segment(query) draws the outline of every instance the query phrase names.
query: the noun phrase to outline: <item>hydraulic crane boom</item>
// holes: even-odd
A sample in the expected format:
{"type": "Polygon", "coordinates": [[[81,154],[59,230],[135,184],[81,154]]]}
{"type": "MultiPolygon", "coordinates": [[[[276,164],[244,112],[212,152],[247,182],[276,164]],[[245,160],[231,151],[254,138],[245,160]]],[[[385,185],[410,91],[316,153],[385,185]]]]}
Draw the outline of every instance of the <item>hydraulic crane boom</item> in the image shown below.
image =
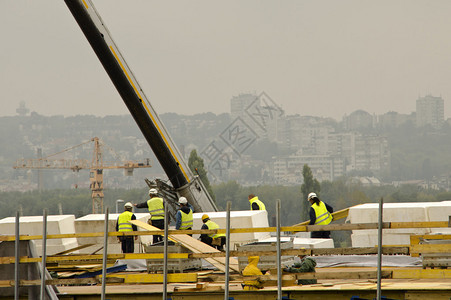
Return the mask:
{"type": "Polygon", "coordinates": [[[65,0],[66,4],[79,25],[84,34],[109,76],[137,124],[156,156],[168,177],[172,185],[179,195],[185,196],[194,207],[196,211],[217,211],[217,207],[200,180],[198,176],[194,176],[184,161],[180,153],[148,100],[139,84],[119,51],[101,18],[90,0],[65,0]]]}

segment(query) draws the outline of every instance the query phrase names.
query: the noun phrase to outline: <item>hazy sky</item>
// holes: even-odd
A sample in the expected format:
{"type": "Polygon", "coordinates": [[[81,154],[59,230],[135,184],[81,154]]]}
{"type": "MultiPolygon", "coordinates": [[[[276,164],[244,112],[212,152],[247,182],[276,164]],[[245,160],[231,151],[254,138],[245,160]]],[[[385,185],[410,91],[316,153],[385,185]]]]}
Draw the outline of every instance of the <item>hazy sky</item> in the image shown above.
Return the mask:
{"type": "MultiPolygon", "coordinates": [[[[341,119],[344,114],[360,109],[379,114],[391,111],[409,113],[415,110],[415,99],[428,93],[445,98],[445,118],[451,117],[451,0],[366,1],[360,0],[347,1],[327,0],[295,1],[243,0],[237,1],[189,0],[160,1],[146,0],[93,0],[94,4],[105,22],[118,46],[157,112],[175,112],[181,114],[191,114],[210,111],[216,113],[230,112],[230,97],[247,92],[265,92],[289,114],[313,115],[341,119]]],[[[0,0],[0,82],[1,116],[14,115],[20,101],[25,101],[28,108],[43,115],[62,114],[66,116],[81,114],[108,115],[127,114],[128,111],[65,4],[63,0],[0,0]]]]}

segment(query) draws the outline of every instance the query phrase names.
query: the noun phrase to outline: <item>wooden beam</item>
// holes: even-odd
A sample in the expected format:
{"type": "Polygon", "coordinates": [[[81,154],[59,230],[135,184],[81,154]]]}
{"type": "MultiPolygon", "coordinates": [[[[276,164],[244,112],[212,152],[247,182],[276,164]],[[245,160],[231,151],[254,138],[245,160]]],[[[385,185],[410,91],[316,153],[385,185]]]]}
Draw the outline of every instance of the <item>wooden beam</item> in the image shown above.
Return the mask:
{"type": "MultiPolygon", "coordinates": [[[[195,253],[212,252],[220,252],[220,251],[200,241],[195,239],[188,235],[171,235],[167,237],[181,244],[190,250],[195,253]]],[[[225,270],[225,259],[222,257],[211,257],[207,258],[203,258],[223,272],[225,270]]],[[[156,230],[157,228],[138,220],[132,220],[128,222],[145,229],[148,230],[156,230]]],[[[229,267],[233,270],[239,272],[238,262],[235,258],[230,258],[229,263],[229,267]]]]}
{"type": "MultiPolygon", "coordinates": [[[[163,283],[164,279],[164,274],[154,274],[140,273],[138,274],[115,274],[107,275],[107,278],[113,277],[117,278],[121,278],[125,284],[138,284],[159,283],[163,283]]],[[[177,282],[180,283],[197,282],[198,278],[198,273],[169,273],[167,278],[169,283],[173,283],[177,282]]]]}
{"type": "MultiPolygon", "coordinates": [[[[74,285],[97,284],[101,282],[98,278],[79,278],[75,279],[73,278],[71,279],[56,279],[46,280],[45,283],[47,285],[70,285],[68,284],[74,285]]],[[[20,286],[38,286],[42,283],[40,279],[38,280],[20,280],[19,282],[20,286]]],[[[0,280],[0,287],[13,287],[15,284],[15,280],[0,280]]],[[[107,283],[123,283],[125,279],[121,278],[107,278],[107,283]]]]}
{"type": "Polygon", "coordinates": [[[396,268],[392,270],[393,273],[392,278],[395,279],[451,279],[451,269],[411,269],[413,268],[403,269],[396,268]]]}

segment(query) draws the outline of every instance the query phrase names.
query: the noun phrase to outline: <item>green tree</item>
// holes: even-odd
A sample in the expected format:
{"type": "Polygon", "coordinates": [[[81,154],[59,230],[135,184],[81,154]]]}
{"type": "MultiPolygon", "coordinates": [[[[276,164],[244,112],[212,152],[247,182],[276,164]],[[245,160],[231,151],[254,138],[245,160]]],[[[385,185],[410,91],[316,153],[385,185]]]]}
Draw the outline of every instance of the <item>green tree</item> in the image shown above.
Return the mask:
{"type": "Polygon", "coordinates": [[[307,197],[310,192],[315,192],[319,197],[320,188],[320,184],[318,180],[314,178],[312,172],[310,168],[307,164],[304,164],[302,172],[303,176],[304,182],[301,186],[301,193],[305,201],[301,202],[302,204],[302,209],[301,215],[305,221],[308,217],[308,208],[309,206],[307,201],[307,197]]]}
{"type": "Polygon", "coordinates": [[[198,156],[197,152],[194,148],[190,154],[188,162],[189,167],[193,173],[199,175],[200,178],[203,184],[214,201],[215,201],[215,196],[210,184],[209,180],[207,176],[207,171],[205,170],[204,163],[203,159],[199,156],[198,156]]]}

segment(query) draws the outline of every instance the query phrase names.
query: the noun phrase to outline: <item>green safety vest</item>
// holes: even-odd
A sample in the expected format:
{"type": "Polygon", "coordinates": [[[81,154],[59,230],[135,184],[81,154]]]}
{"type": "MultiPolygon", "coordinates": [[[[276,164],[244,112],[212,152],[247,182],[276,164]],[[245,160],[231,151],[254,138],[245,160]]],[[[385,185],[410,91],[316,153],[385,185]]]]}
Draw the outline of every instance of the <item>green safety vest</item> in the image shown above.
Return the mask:
{"type": "Polygon", "coordinates": [[[118,220],[118,231],[122,232],[129,231],[133,231],[133,229],[132,224],[127,221],[130,221],[133,215],[133,213],[128,211],[125,211],[119,215],[118,220]]]}
{"type": "Polygon", "coordinates": [[[249,200],[250,202],[250,207],[252,211],[252,204],[255,203],[259,206],[259,210],[266,210],[264,203],[258,199],[258,197],[257,196],[249,200]]]}
{"type": "MultiPolygon", "coordinates": [[[[206,224],[209,230],[219,229],[219,225],[214,222],[210,220],[209,220],[204,224],[206,224]]],[[[225,237],[225,234],[209,234],[208,236],[212,238],[217,238],[223,236],[225,237]]]]}
{"type": "Polygon", "coordinates": [[[181,225],[179,229],[182,230],[188,229],[193,227],[193,212],[190,208],[190,212],[187,214],[180,210],[181,214],[181,225]]]}
{"type": "Polygon", "coordinates": [[[316,217],[315,225],[328,225],[332,220],[332,215],[328,212],[326,207],[324,203],[321,200],[319,203],[319,206],[315,204],[314,204],[310,206],[314,209],[316,217]]]}
{"type": "Polygon", "coordinates": [[[158,197],[156,197],[149,199],[147,202],[149,212],[151,215],[151,220],[157,220],[164,219],[164,212],[163,199],[158,197]]]}

